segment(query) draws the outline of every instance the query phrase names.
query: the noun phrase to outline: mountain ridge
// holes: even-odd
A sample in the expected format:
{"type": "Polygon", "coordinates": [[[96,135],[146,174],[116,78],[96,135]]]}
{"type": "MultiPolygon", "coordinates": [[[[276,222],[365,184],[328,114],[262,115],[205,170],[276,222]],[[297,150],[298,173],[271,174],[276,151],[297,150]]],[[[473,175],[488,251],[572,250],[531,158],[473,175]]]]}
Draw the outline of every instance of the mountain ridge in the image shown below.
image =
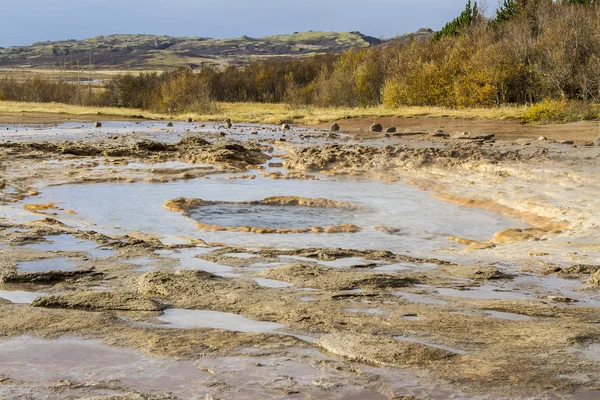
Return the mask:
{"type": "Polygon", "coordinates": [[[184,66],[195,68],[205,66],[224,67],[228,65],[245,65],[257,58],[292,58],[325,53],[337,53],[354,48],[362,48],[381,45],[389,41],[419,39],[429,34],[422,29],[417,32],[388,40],[381,39],[366,35],[357,31],[339,32],[308,31],[257,38],[246,36],[228,39],[218,39],[203,37],[184,37],[143,34],[117,34],[106,36],[99,36],[78,40],[72,39],[53,41],[39,41],[27,46],[14,46],[0,49],[0,67],[7,68],[15,67],[69,69],[76,68],[150,70],[166,69],[184,66]]]}

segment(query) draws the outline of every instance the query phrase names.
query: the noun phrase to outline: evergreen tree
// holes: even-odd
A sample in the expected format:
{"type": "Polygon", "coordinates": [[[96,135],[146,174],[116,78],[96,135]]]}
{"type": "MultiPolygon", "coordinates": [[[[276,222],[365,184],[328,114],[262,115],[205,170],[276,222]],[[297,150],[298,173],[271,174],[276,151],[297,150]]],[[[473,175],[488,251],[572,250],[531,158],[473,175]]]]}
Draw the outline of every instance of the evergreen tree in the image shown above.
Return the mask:
{"type": "Polygon", "coordinates": [[[491,22],[492,25],[500,24],[510,19],[518,13],[519,7],[519,0],[504,0],[504,3],[500,6],[496,12],[496,17],[491,22]]]}
{"type": "Polygon", "coordinates": [[[445,25],[440,31],[436,33],[434,39],[438,41],[441,37],[448,36],[455,36],[459,34],[463,29],[467,28],[473,24],[476,20],[480,18],[478,6],[476,1],[472,6],[471,0],[468,0],[465,10],[456,18],[445,25]]]}

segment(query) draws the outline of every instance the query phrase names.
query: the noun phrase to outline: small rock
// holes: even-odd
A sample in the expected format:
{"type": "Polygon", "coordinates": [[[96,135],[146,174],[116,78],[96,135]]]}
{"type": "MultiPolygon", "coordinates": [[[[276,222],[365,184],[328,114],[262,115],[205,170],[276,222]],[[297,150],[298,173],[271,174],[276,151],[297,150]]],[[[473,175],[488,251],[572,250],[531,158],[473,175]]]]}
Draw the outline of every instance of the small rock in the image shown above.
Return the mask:
{"type": "Polygon", "coordinates": [[[546,298],[549,300],[557,303],[570,304],[578,302],[578,300],[569,297],[561,296],[547,296],[546,298]]]}
{"type": "Polygon", "coordinates": [[[224,132],[220,132],[220,136],[223,137],[227,136],[226,135],[226,133],[224,132]]]}
{"type": "Polygon", "coordinates": [[[173,127],[173,123],[172,122],[168,122],[166,126],[169,127],[173,127]]]}
{"type": "Polygon", "coordinates": [[[561,144],[569,145],[573,145],[574,143],[574,141],[572,140],[559,140],[557,141],[556,142],[556,143],[561,144]]]}
{"type": "Polygon", "coordinates": [[[375,124],[371,125],[370,130],[372,132],[382,132],[383,130],[383,128],[381,124],[373,123],[375,124]]]}
{"type": "Polygon", "coordinates": [[[287,124],[285,123],[281,125],[281,129],[282,131],[286,131],[290,129],[290,126],[287,124]]]}
{"type": "Polygon", "coordinates": [[[547,141],[547,137],[543,136],[541,136],[536,140],[541,141],[547,141]]]}
{"type": "Polygon", "coordinates": [[[386,129],[386,133],[394,133],[396,132],[396,128],[395,127],[391,127],[386,129]]]}
{"type": "Polygon", "coordinates": [[[593,141],[593,145],[596,146],[600,146],[600,137],[598,138],[597,138],[593,141]]]}
{"type": "Polygon", "coordinates": [[[193,122],[193,120],[190,116],[188,119],[187,117],[187,122],[189,123],[193,122]]]}
{"type": "Polygon", "coordinates": [[[102,127],[102,123],[98,121],[94,122],[94,127],[96,128],[100,128],[102,127]]]}
{"type": "Polygon", "coordinates": [[[460,132],[453,135],[452,134],[452,138],[456,139],[473,140],[489,140],[495,137],[495,135],[493,134],[481,134],[465,132],[460,132]]]}
{"type": "Polygon", "coordinates": [[[336,123],[335,123],[330,126],[330,132],[336,132],[340,130],[340,126],[336,123]]]}
{"type": "Polygon", "coordinates": [[[436,130],[436,131],[429,134],[430,136],[435,137],[449,137],[449,135],[443,132],[445,131],[441,130],[436,130]]]}

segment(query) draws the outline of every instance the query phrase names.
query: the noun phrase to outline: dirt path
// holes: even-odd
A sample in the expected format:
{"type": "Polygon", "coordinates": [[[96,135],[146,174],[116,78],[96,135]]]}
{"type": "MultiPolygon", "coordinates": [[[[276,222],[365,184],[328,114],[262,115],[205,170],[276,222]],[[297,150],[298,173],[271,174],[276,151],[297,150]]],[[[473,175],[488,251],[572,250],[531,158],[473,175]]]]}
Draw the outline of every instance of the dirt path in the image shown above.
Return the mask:
{"type": "MultiPolygon", "coordinates": [[[[334,121],[340,125],[341,131],[360,132],[365,132],[365,135],[374,135],[369,132],[369,127],[375,122],[382,124],[385,129],[394,125],[400,133],[404,131],[431,132],[440,129],[450,134],[462,131],[495,134],[498,140],[535,139],[541,136],[545,136],[550,140],[573,140],[579,144],[592,141],[600,135],[600,127],[598,121],[586,121],[573,123],[544,125],[523,124],[519,121],[507,120],[490,120],[468,119],[421,117],[395,118],[362,118],[334,121]]],[[[314,127],[326,129],[334,122],[318,124],[314,127]]],[[[418,139],[419,135],[411,137],[418,139]]]]}

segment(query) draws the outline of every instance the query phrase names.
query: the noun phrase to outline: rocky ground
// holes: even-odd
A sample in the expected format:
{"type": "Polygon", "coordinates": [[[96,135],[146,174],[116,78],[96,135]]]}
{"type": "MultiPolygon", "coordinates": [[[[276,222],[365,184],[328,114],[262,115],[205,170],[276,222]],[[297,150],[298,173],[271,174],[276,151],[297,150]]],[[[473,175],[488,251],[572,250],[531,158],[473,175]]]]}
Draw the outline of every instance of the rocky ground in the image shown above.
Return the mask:
{"type": "MultiPolygon", "coordinates": [[[[45,135],[44,128],[34,134],[7,136],[0,140],[0,346],[5,348],[7,360],[0,359],[0,394],[8,398],[245,398],[420,399],[471,398],[592,399],[600,397],[600,261],[600,195],[597,180],[600,169],[600,148],[545,141],[431,137],[428,132],[408,137],[294,128],[286,132],[272,127],[212,128],[201,132],[193,126],[174,141],[101,131],[84,140],[45,135]],[[386,250],[263,247],[205,242],[201,221],[197,236],[168,241],[153,232],[114,233],[92,225],[73,210],[37,200],[49,186],[86,185],[111,182],[165,185],[185,180],[212,179],[225,174],[234,178],[315,179],[322,175],[413,184],[441,200],[497,212],[523,221],[529,227],[504,230],[485,240],[453,236],[456,246],[416,257],[398,248],[386,250]],[[268,164],[274,155],[283,159],[284,173],[271,171],[268,164]],[[69,350],[88,353],[92,359],[78,359],[69,350]],[[43,358],[46,351],[65,362],[43,358]],[[153,386],[151,377],[164,380],[164,385],[153,386]],[[205,267],[186,268],[182,260],[205,267]],[[98,373],[85,373],[88,364],[98,373]],[[219,325],[233,317],[231,326],[219,325]],[[22,364],[35,365],[34,373],[22,364]],[[121,364],[122,370],[105,370],[121,364]]],[[[350,209],[355,205],[331,200],[325,192],[318,200],[296,197],[269,198],[245,204],[350,209]]],[[[164,205],[167,213],[185,213],[209,203],[196,197],[175,197],[164,205]]],[[[295,231],[270,232],[247,226],[243,232],[299,234],[295,231]]],[[[373,228],[388,235],[399,234],[392,225],[373,228]]],[[[311,230],[317,234],[331,228],[324,225],[311,230]]]]}

